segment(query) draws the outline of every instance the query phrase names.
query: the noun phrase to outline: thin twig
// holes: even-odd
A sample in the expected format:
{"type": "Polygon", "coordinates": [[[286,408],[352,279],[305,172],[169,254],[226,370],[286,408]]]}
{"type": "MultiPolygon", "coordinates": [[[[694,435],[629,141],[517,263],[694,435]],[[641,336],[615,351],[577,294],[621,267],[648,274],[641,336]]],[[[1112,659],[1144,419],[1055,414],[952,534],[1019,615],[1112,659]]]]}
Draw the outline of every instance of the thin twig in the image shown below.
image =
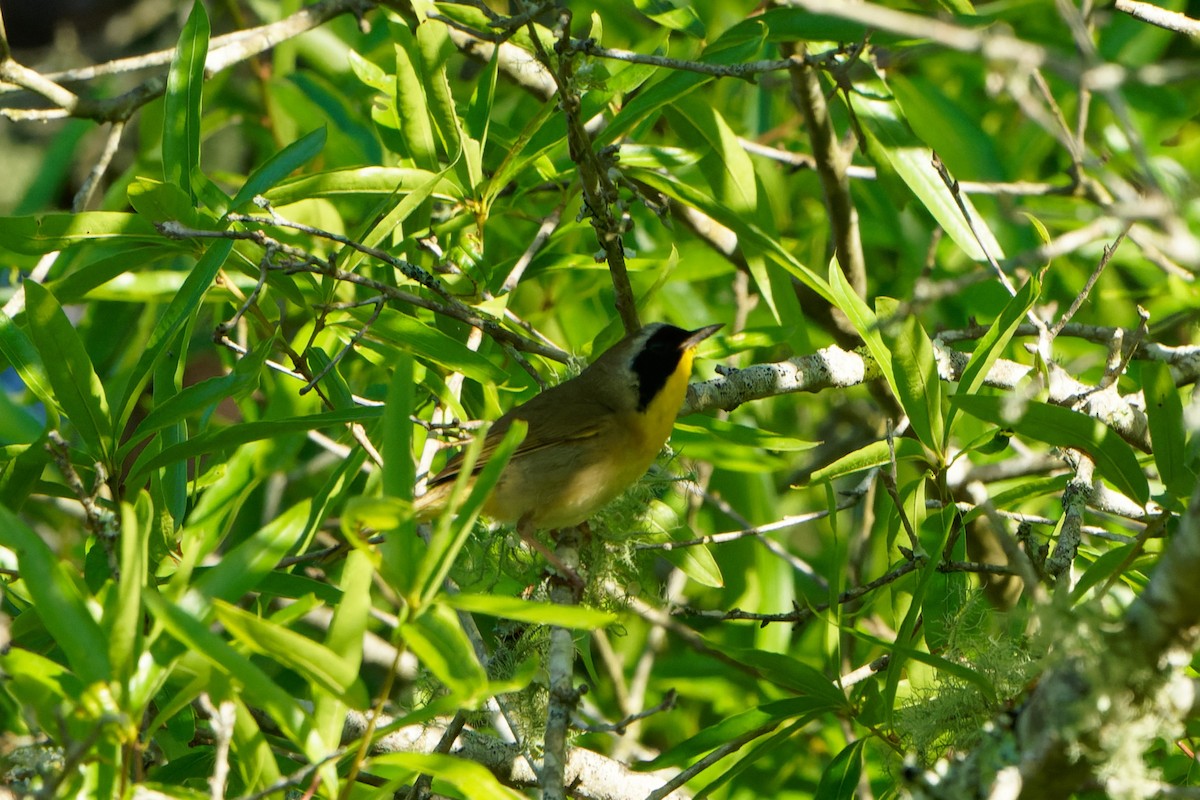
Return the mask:
{"type": "MultiPolygon", "coordinates": [[[[758,622],[763,626],[773,623],[788,623],[799,625],[806,622],[817,614],[829,609],[831,605],[826,602],[803,608],[794,608],[790,612],[768,613],[747,612],[736,608],[727,611],[678,608],[675,613],[680,615],[732,621],[737,620],[758,622]]],[[[871,581],[840,593],[835,605],[842,605],[856,600],[881,587],[892,583],[923,565],[926,560],[926,556],[918,554],[905,560],[897,567],[871,581]]]]}
{"type": "Polygon", "coordinates": [[[119,147],[120,142],[126,123],[122,119],[112,122],[100,155],[74,197],[72,204],[72,209],[76,214],[84,211],[90,203],[96,187],[108,168],[119,147]]]}
{"type": "Polygon", "coordinates": [[[1049,329],[1049,335],[1052,340],[1059,334],[1081,307],[1090,294],[1097,281],[1128,232],[1133,223],[1126,223],[1125,227],[1111,245],[1105,245],[1101,258],[1082,289],[1076,296],[1071,305],[1056,324],[1049,329]]]}
{"type": "Polygon", "coordinates": [[[623,238],[628,222],[624,214],[619,213],[619,193],[609,173],[616,161],[616,148],[612,147],[596,151],[581,112],[582,108],[574,71],[574,54],[570,46],[570,12],[564,9],[560,16],[556,56],[553,60],[542,44],[533,21],[528,24],[532,41],[539,58],[553,76],[558,89],[558,101],[566,120],[570,158],[578,170],[584,202],[583,214],[589,216],[608,267],[613,286],[616,309],[628,334],[641,328],[634,294],[628,275],[623,238]],[[618,213],[614,213],[614,205],[618,205],[618,213]]]}
{"type": "MultiPolygon", "coordinates": [[[[169,238],[224,238],[251,241],[264,248],[273,247],[293,260],[281,265],[272,265],[271,269],[288,273],[307,272],[366,287],[397,301],[429,310],[460,321],[481,330],[500,343],[509,345],[518,351],[536,354],[555,361],[564,362],[569,361],[569,353],[520,336],[502,327],[498,321],[480,315],[457,300],[449,304],[437,302],[373,279],[337,268],[330,262],[318,258],[295,247],[281,243],[260,230],[236,230],[214,231],[191,228],[173,220],[158,224],[159,230],[169,238]]],[[[389,257],[388,262],[396,260],[389,257]]]]}

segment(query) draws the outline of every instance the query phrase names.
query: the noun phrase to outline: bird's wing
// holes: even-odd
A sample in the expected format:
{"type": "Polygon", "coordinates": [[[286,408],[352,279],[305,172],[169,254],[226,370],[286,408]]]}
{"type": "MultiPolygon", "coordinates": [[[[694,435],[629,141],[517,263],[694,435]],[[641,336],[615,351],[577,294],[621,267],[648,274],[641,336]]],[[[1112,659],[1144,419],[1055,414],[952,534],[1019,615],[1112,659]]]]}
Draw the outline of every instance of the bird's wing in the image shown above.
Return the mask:
{"type": "MultiPolygon", "coordinates": [[[[543,392],[524,404],[511,410],[496,421],[489,431],[473,472],[478,473],[496,449],[514,420],[522,419],[530,424],[525,438],[513,454],[513,459],[550,447],[598,436],[612,421],[613,409],[593,398],[579,396],[569,384],[563,384],[543,392]],[[565,404],[570,404],[572,414],[552,413],[565,404]],[[586,424],[581,420],[592,420],[586,424]]],[[[450,459],[442,470],[428,482],[431,487],[454,481],[461,470],[462,454],[458,453],[450,459]]]]}

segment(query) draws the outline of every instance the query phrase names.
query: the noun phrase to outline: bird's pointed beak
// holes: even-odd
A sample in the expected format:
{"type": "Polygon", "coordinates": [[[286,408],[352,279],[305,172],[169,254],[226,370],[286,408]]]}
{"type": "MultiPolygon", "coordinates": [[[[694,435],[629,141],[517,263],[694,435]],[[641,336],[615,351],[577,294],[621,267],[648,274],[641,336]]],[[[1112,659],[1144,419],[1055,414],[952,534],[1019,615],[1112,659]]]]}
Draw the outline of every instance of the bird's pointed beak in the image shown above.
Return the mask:
{"type": "Polygon", "coordinates": [[[701,342],[715,333],[723,327],[723,324],[713,324],[691,331],[681,346],[681,350],[689,350],[695,347],[701,342]]]}

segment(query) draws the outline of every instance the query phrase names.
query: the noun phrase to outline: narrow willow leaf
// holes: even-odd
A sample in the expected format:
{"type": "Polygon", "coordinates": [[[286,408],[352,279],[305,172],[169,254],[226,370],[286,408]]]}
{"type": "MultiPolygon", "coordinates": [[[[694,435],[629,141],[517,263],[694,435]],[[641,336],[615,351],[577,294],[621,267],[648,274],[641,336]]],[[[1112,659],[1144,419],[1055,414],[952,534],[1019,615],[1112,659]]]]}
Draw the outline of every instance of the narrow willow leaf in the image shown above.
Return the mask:
{"type": "MultiPolygon", "coordinates": [[[[269,657],[274,662],[295,670],[317,688],[341,697],[345,696],[357,679],[357,669],[322,644],[271,620],[265,619],[221,600],[214,600],[212,607],[215,618],[246,651],[269,657]]],[[[363,705],[365,695],[355,705],[363,705]]]]}
{"type": "Polygon", "coordinates": [[[38,351],[48,381],[53,388],[53,397],[60,409],[71,421],[93,457],[106,462],[113,449],[113,437],[106,394],[82,340],[51,293],[36,282],[30,281],[25,283],[26,301],[26,316],[33,342],[38,351]]]}
{"type": "Polygon", "coordinates": [[[1180,390],[1176,386],[1168,367],[1160,362],[1149,361],[1142,365],[1143,389],[1155,463],[1162,481],[1171,494],[1183,501],[1190,497],[1195,478],[1186,465],[1187,441],[1180,390]]]}
{"type": "Polygon", "coordinates": [[[54,389],[48,378],[38,349],[28,335],[6,314],[0,311],[0,353],[12,368],[16,371],[22,382],[41,403],[50,406],[54,405],[54,389]]]}
{"type": "Polygon", "coordinates": [[[454,182],[430,171],[406,167],[359,167],[333,170],[288,178],[264,193],[272,204],[279,206],[314,198],[369,197],[378,195],[389,196],[395,193],[404,194],[427,186],[430,193],[440,198],[452,199],[458,194],[454,182]]]}
{"type": "MultiPolygon", "coordinates": [[[[1032,275],[1005,307],[987,332],[979,341],[959,380],[956,395],[965,396],[976,394],[982,386],[990,370],[1012,338],[1020,324],[1039,296],[1041,288],[1040,280],[1032,275]]],[[[950,434],[959,407],[952,404],[947,413],[946,436],[950,434]]]]}
{"type": "Polygon", "coordinates": [[[901,110],[883,80],[856,85],[857,91],[847,94],[851,108],[863,130],[873,141],[872,152],[882,153],[907,188],[927,210],[967,256],[976,261],[986,260],[985,251],[997,260],[1004,257],[1003,250],[966,195],[959,195],[971,223],[967,221],[955,198],[933,165],[933,151],[918,139],[904,119],[901,110]]]}
{"type": "Polygon", "coordinates": [[[201,110],[204,81],[204,67],[208,50],[210,27],[206,10],[202,2],[196,0],[181,32],[168,74],[164,103],[162,147],[164,181],[187,191],[195,203],[199,193],[200,146],[201,140],[201,110]]]}
{"type": "Polygon", "coordinates": [[[236,602],[256,588],[303,536],[309,519],[310,501],[306,500],[293,506],[223,555],[219,562],[196,579],[188,591],[187,608],[199,618],[205,618],[205,610],[213,599],[221,599],[230,602],[236,602]]]}
{"type": "Polygon", "coordinates": [[[650,760],[637,763],[636,769],[644,771],[683,766],[717,748],[743,738],[748,734],[761,729],[770,729],[789,719],[811,719],[821,714],[836,710],[843,704],[832,705],[820,697],[798,697],[770,702],[730,716],[692,736],[669,750],[650,760]]]}
{"type": "MultiPolygon", "coordinates": [[[[863,470],[883,467],[890,463],[891,453],[886,439],[869,444],[853,452],[841,457],[832,463],[813,472],[803,484],[810,485],[825,481],[831,481],[863,470]]],[[[893,440],[897,461],[913,461],[926,459],[927,454],[921,443],[911,438],[897,438],[893,440]]]]}
{"type": "Polygon", "coordinates": [[[1039,402],[1028,402],[1021,406],[1016,417],[1005,398],[978,396],[954,397],[951,401],[973,416],[1011,430],[1024,437],[1059,447],[1070,447],[1082,450],[1094,459],[1102,475],[1129,497],[1144,505],[1150,499],[1147,479],[1130,445],[1099,420],[1072,410],[1039,402]]]}
{"type": "Polygon", "coordinates": [[[124,456],[148,436],[161,429],[212,408],[218,403],[228,399],[240,399],[257,388],[266,360],[272,351],[273,339],[265,339],[257,344],[251,352],[237,361],[229,374],[201,381],[185,388],[151,410],[142,420],[135,431],[122,446],[118,456],[124,456]]]}
{"type": "Polygon", "coordinates": [[[916,317],[908,317],[902,325],[899,334],[890,341],[900,404],[918,437],[940,461],[944,429],[942,385],[931,341],[916,317]]]}
{"type": "Polygon", "coordinates": [[[670,0],[632,0],[637,10],[657,23],[672,30],[684,33],[696,39],[705,39],[705,27],[694,8],[689,3],[675,3],[670,0]]]}
{"type": "Polygon", "coordinates": [[[737,233],[740,246],[760,253],[774,264],[790,273],[824,299],[833,302],[832,292],[827,281],[801,262],[774,237],[769,235],[754,223],[725,207],[714,198],[674,175],[653,170],[631,168],[626,172],[632,177],[651,186],[685,205],[696,208],[737,233]]]}
{"type": "Polygon", "coordinates": [[[863,755],[866,739],[857,739],[839,752],[822,773],[815,796],[830,800],[851,800],[857,796],[859,781],[862,773],[863,755]]]}
{"type": "Polygon", "coordinates": [[[443,782],[452,787],[467,800],[521,800],[526,796],[503,785],[494,775],[481,765],[453,755],[397,752],[377,756],[369,760],[364,768],[371,773],[398,780],[404,780],[420,774],[433,776],[438,782],[443,782]]]}
{"type": "Polygon", "coordinates": [[[79,586],[68,572],[65,562],[52,552],[39,536],[7,508],[0,506],[0,544],[16,553],[20,576],[33,602],[33,608],[23,613],[34,613],[62,651],[75,675],[86,685],[112,679],[107,636],[89,612],[79,586]]]}
{"type": "Polygon", "coordinates": [[[415,619],[400,626],[399,632],[407,645],[420,660],[423,666],[428,669],[454,694],[460,697],[460,702],[470,702],[484,693],[487,687],[487,676],[475,653],[456,613],[451,608],[435,602],[415,619]]]}
{"type": "MultiPolygon", "coordinates": [[[[724,578],[719,564],[708,547],[702,544],[659,551],[661,556],[676,567],[691,580],[702,586],[722,589],[725,585],[724,578]]],[[[690,528],[684,527],[671,534],[695,538],[690,528]]]]}
{"type": "Polygon", "coordinates": [[[876,315],[850,285],[836,260],[831,260],[828,273],[828,282],[834,303],[847,317],[873,357],[894,396],[898,399],[902,396],[894,370],[891,350],[884,344],[879,328],[879,322],[876,315]]]}
{"type": "Polygon", "coordinates": [[[108,638],[108,654],[115,673],[126,683],[134,673],[140,653],[143,627],[142,591],[150,577],[148,572],[150,536],[153,525],[153,507],[148,494],[142,492],[137,495],[136,504],[121,503],[120,559],[121,571],[110,614],[106,608],[103,627],[108,638]]]}
{"type": "Polygon", "coordinates": [[[232,683],[240,687],[242,696],[252,699],[255,707],[263,710],[270,716],[289,739],[306,750],[313,744],[311,722],[299,700],[273,680],[249,658],[241,654],[231,645],[211,630],[205,622],[154,592],[149,590],[145,596],[146,603],[155,620],[163,625],[171,637],[214,667],[232,683]]]}
{"type": "Polygon", "coordinates": [[[394,35],[396,63],[395,87],[397,113],[402,123],[400,132],[408,151],[407,155],[422,169],[435,170],[438,162],[429,102],[425,88],[425,77],[422,73],[420,55],[415,38],[406,24],[395,24],[390,27],[394,35]]]}
{"type": "Polygon", "coordinates": [[[461,594],[441,595],[439,602],[458,610],[532,623],[582,630],[593,630],[606,627],[616,622],[617,616],[611,613],[580,606],[570,606],[522,600],[518,598],[489,594],[461,594]]]}
{"type": "Polygon", "coordinates": [[[123,430],[142,391],[153,374],[154,367],[165,353],[170,343],[193,317],[233,247],[233,240],[223,239],[212,243],[188,274],[183,286],[173,298],[156,325],[130,374],[119,403],[114,410],[114,428],[123,430]]]}
{"type": "Polygon", "coordinates": [[[236,211],[248,203],[257,195],[262,194],[277,184],[297,169],[317,156],[324,148],[327,136],[326,127],[320,127],[310,132],[273,155],[251,173],[230,203],[229,210],[236,211]]]}
{"type": "Polygon", "coordinates": [[[78,244],[95,244],[114,242],[124,245],[149,243],[162,246],[162,236],[151,223],[135,213],[95,211],[76,214],[54,213],[32,216],[20,216],[0,217],[0,249],[27,255],[42,255],[78,244]]]}
{"type": "MultiPolygon", "coordinates": [[[[451,372],[461,372],[470,379],[484,385],[499,385],[508,382],[508,374],[490,359],[434,326],[400,312],[384,311],[372,326],[372,338],[411,355],[424,362],[441,366],[451,372]]],[[[364,309],[362,315],[356,315],[357,324],[366,323],[368,313],[364,309]]],[[[390,360],[396,360],[394,353],[390,360]]]]}
{"type": "Polygon", "coordinates": [[[446,506],[446,510],[435,523],[427,551],[418,568],[415,586],[418,595],[410,601],[418,609],[431,601],[440,591],[443,583],[468,537],[474,522],[512,455],[525,437],[527,425],[523,420],[516,420],[488,456],[486,463],[471,482],[475,467],[486,437],[486,430],[481,433],[465,452],[461,471],[446,506]],[[457,500],[469,489],[469,493],[460,505],[457,500]]]}
{"type": "Polygon", "coordinates": [[[130,472],[129,483],[135,485],[144,480],[148,472],[169,464],[249,443],[331,427],[338,427],[350,423],[367,421],[378,418],[383,410],[375,406],[283,419],[263,420],[216,429],[203,433],[159,453],[139,458],[130,472]]]}
{"type": "MultiPolygon", "coordinates": [[[[634,127],[667,104],[675,102],[713,80],[713,76],[681,70],[671,72],[662,80],[640,91],[622,107],[596,139],[597,146],[618,141],[634,127]]],[[[698,61],[711,64],[733,64],[752,59],[760,52],[768,29],[755,19],[728,29],[700,55],[698,61]]]]}
{"type": "Polygon", "coordinates": [[[724,647],[725,652],[737,661],[755,668],[764,679],[788,690],[819,699],[834,706],[849,705],[840,687],[819,670],[789,655],[762,650],[724,647]]]}
{"type": "MultiPolygon", "coordinates": [[[[453,161],[463,149],[462,136],[457,110],[446,74],[446,66],[451,55],[457,52],[445,25],[421,23],[416,30],[416,44],[424,79],[423,86],[429,102],[428,111],[433,127],[444,153],[453,161]]],[[[464,185],[477,185],[472,176],[463,174],[464,185]]]]}

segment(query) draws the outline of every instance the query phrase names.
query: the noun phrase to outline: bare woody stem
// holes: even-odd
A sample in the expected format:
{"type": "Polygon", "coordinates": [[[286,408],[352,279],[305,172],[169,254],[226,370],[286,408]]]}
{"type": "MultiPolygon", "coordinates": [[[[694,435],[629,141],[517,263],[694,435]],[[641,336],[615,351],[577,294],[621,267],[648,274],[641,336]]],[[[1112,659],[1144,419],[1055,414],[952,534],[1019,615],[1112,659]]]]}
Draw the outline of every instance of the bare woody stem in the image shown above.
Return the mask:
{"type": "Polygon", "coordinates": [[[559,38],[553,59],[542,45],[535,24],[529,23],[531,37],[541,61],[547,66],[557,86],[559,103],[567,121],[567,136],[570,156],[578,171],[584,204],[583,214],[589,216],[608,266],[614,290],[616,309],[627,332],[637,331],[640,327],[633,290],[628,277],[623,240],[626,223],[614,209],[619,199],[618,189],[610,176],[610,170],[616,165],[616,148],[604,148],[597,153],[581,113],[581,99],[575,85],[574,59],[576,52],[570,38],[570,13],[564,10],[560,22],[559,38]]]}

